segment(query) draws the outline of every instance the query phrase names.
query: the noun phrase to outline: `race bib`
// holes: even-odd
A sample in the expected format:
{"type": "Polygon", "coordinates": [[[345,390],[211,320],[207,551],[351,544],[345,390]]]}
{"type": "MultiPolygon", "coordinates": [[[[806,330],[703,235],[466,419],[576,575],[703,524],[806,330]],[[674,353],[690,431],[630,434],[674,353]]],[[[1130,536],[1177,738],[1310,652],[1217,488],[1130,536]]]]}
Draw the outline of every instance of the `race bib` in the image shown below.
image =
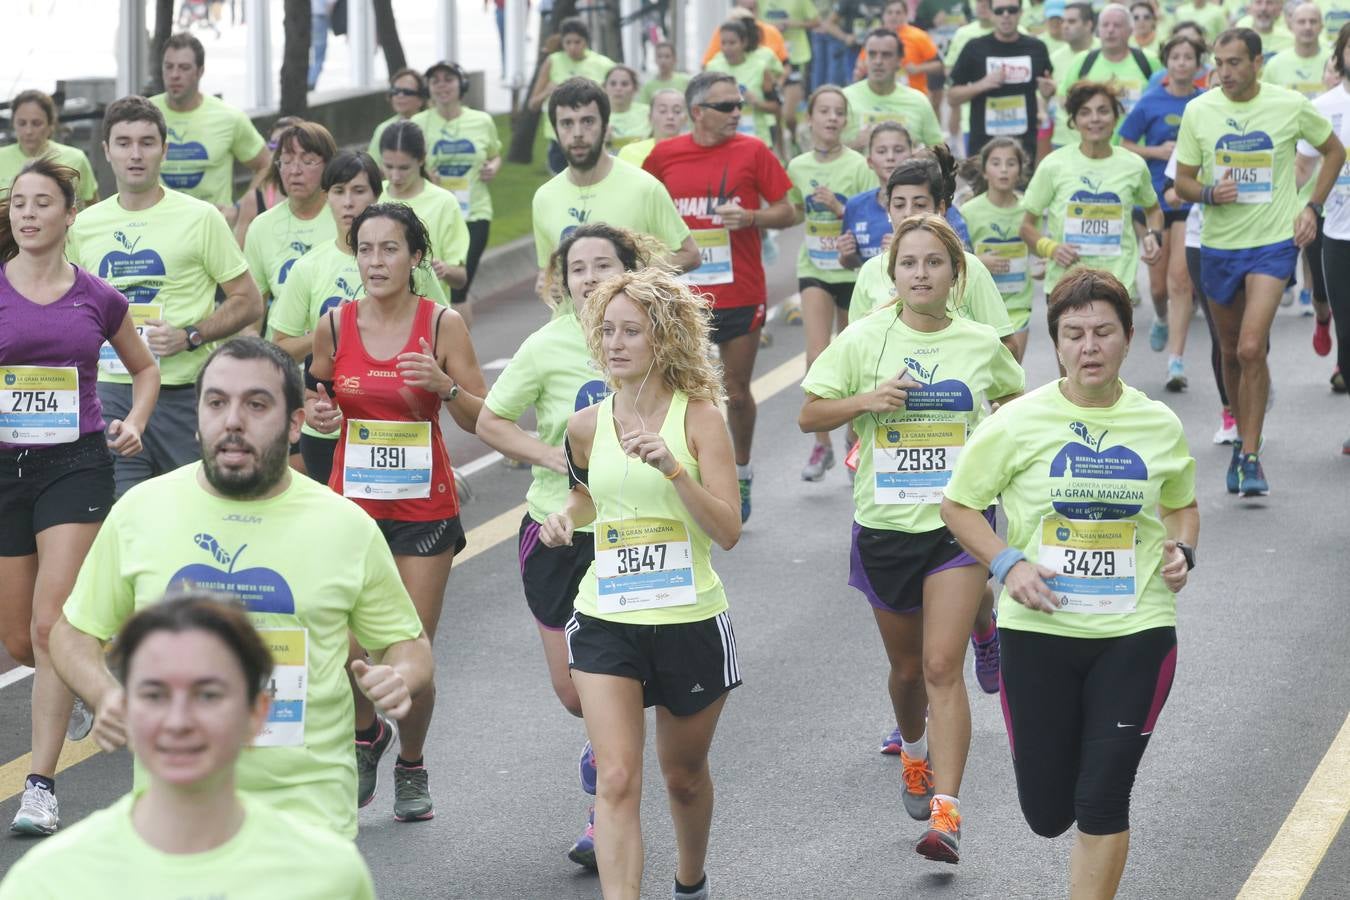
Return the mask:
{"type": "Polygon", "coordinates": [[[842,270],[838,255],[837,242],[842,232],[842,222],[838,219],[823,221],[812,220],[808,218],[806,222],[806,245],[809,262],[819,270],[842,270]]]}
{"type": "Polygon", "coordinates": [[[1346,163],[1342,168],[1338,175],[1332,191],[1333,195],[1339,195],[1343,197],[1350,195],[1350,163],[1346,163]]]}
{"type": "Polygon", "coordinates": [[[13,366],[0,368],[0,440],[13,444],[55,444],[73,442],[80,438],[78,370],[74,367],[13,366]]]}
{"type": "Polygon", "coordinates": [[[307,659],[307,630],[303,628],[259,628],[258,632],[270,651],[275,664],[266,689],[272,700],[266,722],[252,744],[256,747],[300,746],[304,744],[304,728],[308,678],[307,659]]]}
{"type": "Polygon", "coordinates": [[[352,498],[388,500],[429,498],[432,478],[431,422],[398,422],[353,419],[347,422],[346,443],[343,474],[343,495],[352,498]]]}
{"type": "Polygon", "coordinates": [[[1216,184],[1230,174],[1238,187],[1237,203],[1251,204],[1270,203],[1273,198],[1273,184],[1272,177],[1274,158],[1274,150],[1234,151],[1220,149],[1215,151],[1214,179],[1216,184]]]}
{"type": "Polygon", "coordinates": [[[1074,247],[1082,256],[1120,256],[1122,252],[1123,207],[1120,203],[1069,201],[1066,212],[1064,243],[1074,247]]]}
{"type": "Polygon", "coordinates": [[[966,426],[964,422],[914,421],[882,424],[876,430],[873,453],[874,477],[874,501],[880,505],[938,504],[943,500],[943,490],[950,480],[955,463],[966,441],[966,426]]]}
{"type": "MultiPolygon", "coordinates": [[[[148,303],[143,304],[131,303],[128,307],[137,335],[148,348],[146,333],[149,326],[145,323],[153,319],[162,319],[162,304],[148,303]]],[[[107,374],[124,375],[130,374],[110,342],[104,342],[100,348],[99,365],[100,370],[107,374]]],[[[159,356],[154,356],[155,362],[159,363],[159,356]]]]}
{"type": "Polygon", "coordinates": [[[1077,520],[1049,514],[1041,521],[1041,539],[1037,562],[1057,573],[1045,583],[1056,594],[1056,602],[1061,610],[1091,614],[1126,614],[1134,611],[1137,603],[1135,546],[1136,524],[1131,520],[1077,520]]]}
{"type": "Polygon", "coordinates": [[[696,604],[697,591],[694,583],[691,548],[686,525],[678,520],[658,518],[639,518],[631,520],[600,522],[595,529],[595,568],[598,580],[597,607],[599,612],[609,614],[696,604]]]}
{"type": "Polygon", "coordinates": [[[731,251],[730,233],[726,228],[692,229],[692,235],[700,253],[701,265],[697,269],[679,276],[686,284],[706,286],[732,283],[734,279],[731,251]]]}
{"type": "Polygon", "coordinates": [[[1000,293],[1005,295],[1016,294],[1022,291],[1026,286],[1028,249],[1024,242],[979,242],[976,248],[977,256],[992,255],[1008,263],[1009,269],[1006,273],[991,272],[1000,293]]]}
{"type": "Polygon", "coordinates": [[[1026,101],[1022,96],[988,97],[985,108],[985,132],[991,136],[1020,136],[1025,134],[1028,126],[1026,101]]]}
{"type": "Polygon", "coordinates": [[[443,176],[441,180],[441,187],[453,193],[459,205],[462,215],[468,216],[471,200],[471,190],[468,176],[443,176]]]}

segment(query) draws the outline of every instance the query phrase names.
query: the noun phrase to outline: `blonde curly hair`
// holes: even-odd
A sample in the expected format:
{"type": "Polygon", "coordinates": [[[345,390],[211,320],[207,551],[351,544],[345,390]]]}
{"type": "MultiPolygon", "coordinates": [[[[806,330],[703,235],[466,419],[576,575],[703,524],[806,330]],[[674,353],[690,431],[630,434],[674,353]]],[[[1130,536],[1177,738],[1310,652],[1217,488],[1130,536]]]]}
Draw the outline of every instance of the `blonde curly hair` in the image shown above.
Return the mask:
{"type": "Polygon", "coordinates": [[[592,223],[579,226],[565,236],[550,256],[544,279],[544,302],[554,311],[566,301],[571,300],[578,305],[581,298],[573,298],[567,285],[567,260],[573,246],[584,238],[596,238],[606,240],[613,246],[624,271],[633,271],[655,266],[665,267],[662,261],[668,254],[667,248],[657,239],[651,235],[603,223],[592,223]]]}
{"type": "MultiPolygon", "coordinates": [[[[647,335],[653,351],[656,368],[667,385],[691,398],[720,402],[723,395],[720,367],[710,360],[711,307],[706,297],[695,293],[664,268],[651,267],[635,272],[628,272],[609,278],[596,287],[583,303],[578,314],[592,356],[608,374],[602,343],[602,329],[606,310],[613,299],[623,293],[648,316],[647,335]]],[[[610,378],[611,387],[618,385],[610,378]]]]}

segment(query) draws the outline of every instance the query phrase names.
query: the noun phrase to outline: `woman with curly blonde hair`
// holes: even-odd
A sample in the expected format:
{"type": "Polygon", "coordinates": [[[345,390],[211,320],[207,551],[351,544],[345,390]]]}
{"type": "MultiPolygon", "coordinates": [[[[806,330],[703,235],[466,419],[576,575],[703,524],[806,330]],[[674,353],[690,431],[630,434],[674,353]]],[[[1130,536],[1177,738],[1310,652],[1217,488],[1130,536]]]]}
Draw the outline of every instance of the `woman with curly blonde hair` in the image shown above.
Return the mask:
{"type": "Polygon", "coordinates": [[[705,301],[664,270],[650,268],[604,280],[587,298],[580,317],[593,356],[615,392],[569,418],[565,448],[572,488],[562,508],[547,517],[538,535],[550,548],[570,545],[578,528],[594,524],[595,560],[580,586],[566,631],[570,668],[597,763],[594,851],[606,900],[638,897],[643,865],[640,819],[645,707],[655,706],[658,756],[668,792],[677,844],[676,893],[697,900],[710,896],[704,867],[713,806],[713,786],[706,757],[727,695],[741,680],[725,591],[710,561],[712,541],[729,550],[740,537],[739,493],[729,433],[717,404],[721,394],[721,375],[708,360],[710,311],[705,301]]]}

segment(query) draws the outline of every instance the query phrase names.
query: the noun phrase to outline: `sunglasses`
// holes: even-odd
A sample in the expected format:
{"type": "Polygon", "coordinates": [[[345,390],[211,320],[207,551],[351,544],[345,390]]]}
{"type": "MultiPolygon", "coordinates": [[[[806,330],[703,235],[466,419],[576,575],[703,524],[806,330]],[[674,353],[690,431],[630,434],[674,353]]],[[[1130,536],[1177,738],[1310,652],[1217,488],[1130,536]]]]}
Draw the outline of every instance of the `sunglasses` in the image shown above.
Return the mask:
{"type": "Polygon", "coordinates": [[[702,108],[711,109],[720,113],[729,114],[744,107],[744,101],[738,100],[713,103],[701,103],[697,105],[702,108]]]}
{"type": "Polygon", "coordinates": [[[388,90],[389,96],[420,97],[422,93],[417,89],[412,89],[397,87],[388,90]]]}
{"type": "Polygon", "coordinates": [[[1014,6],[1010,7],[999,7],[991,9],[991,13],[996,16],[1010,16],[1020,13],[1020,6],[1014,6]]]}

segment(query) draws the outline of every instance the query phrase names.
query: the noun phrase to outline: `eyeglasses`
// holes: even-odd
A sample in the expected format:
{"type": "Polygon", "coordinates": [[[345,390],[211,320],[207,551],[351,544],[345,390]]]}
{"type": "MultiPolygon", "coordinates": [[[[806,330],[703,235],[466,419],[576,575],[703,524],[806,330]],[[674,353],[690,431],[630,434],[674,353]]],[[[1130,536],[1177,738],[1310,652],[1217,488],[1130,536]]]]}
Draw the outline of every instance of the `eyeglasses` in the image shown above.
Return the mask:
{"type": "Polygon", "coordinates": [[[421,91],[417,89],[412,89],[406,88],[397,87],[389,89],[388,93],[390,97],[402,96],[407,97],[421,97],[421,91]]]}
{"type": "Polygon", "coordinates": [[[1010,7],[1001,7],[993,8],[991,11],[994,16],[1010,16],[1020,13],[1020,6],[1014,6],[1010,7]]]}
{"type": "Polygon", "coordinates": [[[321,156],[307,154],[302,156],[297,157],[289,155],[282,155],[278,161],[278,167],[282,169],[291,168],[297,166],[303,169],[311,169],[326,165],[326,162],[321,156]]]}
{"type": "Polygon", "coordinates": [[[729,114],[737,110],[741,110],[745,105],[743,100],[728,101],[713,103],[701,103],[697,105],[702,108],[711,109],[720,113],[729,114]]]}

